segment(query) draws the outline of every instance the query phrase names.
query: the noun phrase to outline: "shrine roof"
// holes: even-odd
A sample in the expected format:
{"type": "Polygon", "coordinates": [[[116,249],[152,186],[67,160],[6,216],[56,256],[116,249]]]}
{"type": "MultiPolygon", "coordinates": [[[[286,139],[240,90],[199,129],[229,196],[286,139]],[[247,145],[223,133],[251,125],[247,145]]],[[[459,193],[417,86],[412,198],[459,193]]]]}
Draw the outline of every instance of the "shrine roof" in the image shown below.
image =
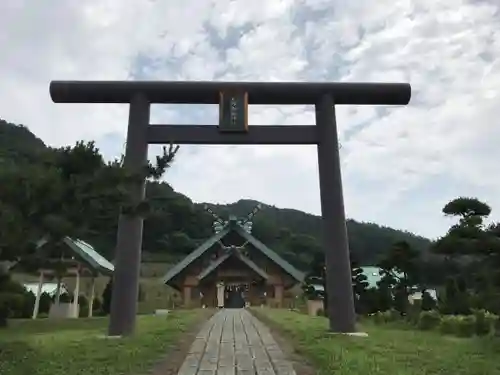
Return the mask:
{"type": "MultiPolygon", "coordinates": [[[[304,279],[304,273],[298,270],[272,250],[252,235],[245,230],[242,226],[235,222],[230,221],[222,229],[222,230],[211,237],[185,258],[167,272],[163,279],[163,283],[167,284],[175,277],[179,274],[196,260],[204,254],[215,244],[231,232],[236,232],[245,240],[288,274],[298,282],[302,282],[304,279]]],[[[249,267],[253,268],[253,267],[243,260],[249,267]]],[[[248,257],[247,260],[253,263],[248,257]]],[[[214,269],[219,265],[221,264],[217,264],[214,269]]],[[[225,259],[221,261],[221,263],[226,260],[225,259]]]]}
{"type": "Polygon", "coordinates": [[[211,237],[202,244],[199,247],[189,254],[182,260],[169,270],[164,277],[162,281],[166,284],[201,256],[231,231],[231,227],[227,226],[222,229],[222,230],[211,237]]]}
{"type": "MultiPolygon", "coordinates": [[[[93,271],[106,275],[111,275],[114,271],[114,265],[99,253],[89,244],[79,239],[73,239],[69,237],[65,237],[63,241],[71,252],[83,263],[93,271]]],[[[36,245],[40,249],[49,242],[46,238],[42,238],[36,245]]]]}

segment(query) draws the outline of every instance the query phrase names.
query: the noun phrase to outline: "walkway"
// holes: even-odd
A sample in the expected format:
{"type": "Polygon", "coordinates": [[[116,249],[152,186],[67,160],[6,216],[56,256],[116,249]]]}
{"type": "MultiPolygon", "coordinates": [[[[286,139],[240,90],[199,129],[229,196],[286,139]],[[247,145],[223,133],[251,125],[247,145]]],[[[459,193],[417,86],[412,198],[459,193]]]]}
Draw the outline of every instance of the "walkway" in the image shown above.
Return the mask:
{"type": "Polygon", "coordinates": [[[269,329],[244,309],[228,309],[217,312],[204,326],[196,337],[182,366],[177,375],[296,375],[291,363],[287,360],[271,334],[269,329]]]}

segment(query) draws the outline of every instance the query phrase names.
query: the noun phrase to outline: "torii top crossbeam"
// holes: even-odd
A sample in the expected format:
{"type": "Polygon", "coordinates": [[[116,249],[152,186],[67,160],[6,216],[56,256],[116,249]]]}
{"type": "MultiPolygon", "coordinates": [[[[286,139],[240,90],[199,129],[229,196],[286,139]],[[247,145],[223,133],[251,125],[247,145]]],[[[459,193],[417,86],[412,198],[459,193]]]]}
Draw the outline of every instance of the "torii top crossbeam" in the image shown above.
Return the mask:
{"type": "Polygon", "coordinates": [[[330,94],[334,98],[335,104],[344,105],[408,105],[411,95],[411,86],[407,83],[352,83],[340,82],[336,83],[312,82],[256,82],[158,81],[52,81],[50,85],[50,92],[52,100],[57,103],[130,103],[133,97],[138,93],[144,94],[150,103],[205,104],[219,104],[219,92],[234,89],[248,93],[248,104],[267,105],[295,105],[316,104],[321,95],[330,94]]]}

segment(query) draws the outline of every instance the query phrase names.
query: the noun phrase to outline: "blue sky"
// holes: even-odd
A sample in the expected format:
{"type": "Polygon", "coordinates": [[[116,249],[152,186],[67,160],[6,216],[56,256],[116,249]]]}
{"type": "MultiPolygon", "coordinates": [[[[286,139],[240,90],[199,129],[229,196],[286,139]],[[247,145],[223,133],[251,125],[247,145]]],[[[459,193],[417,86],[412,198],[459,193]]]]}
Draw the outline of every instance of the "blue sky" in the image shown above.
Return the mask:
{"type": "MultiPolygon", "coordinates": [[[[3,52],[0,62],[0,117],[12,122],[23,123],[50,145],[67,145],[81,139],[95,140],[107,158],[117,157],[122,152],[127,120],[127,106],[53,104],[48,96],[48,83],[54,79],[121,79],[263,81],[394,81],[411,82],[413,90],[412,102],[406,107],[341,107],[337,109],[347,216],[360,221],[369,221],[434,237],[443,234],[452,222],[439,212],[446,202],[458,196],[475,196],[489,203],[493,209],[492,219],[500,221],[500,177],[496,161],[500,159],[500,94],[500,5],[495,1],[383,0],[272,0],[167,0],[146,1],[134,0],[68,0],[49,6],[36,0],[3,0],[0,4],[0,19],[4,32],[0,36],[0,47],[3,52]]],[[[280,207],[295,208],[316,214],[320,212],[316,152],[314,146],[240,146],[183,146],[175,164],[165,177],[176,189],[196,201],[229,202],[250,197],[280,207]]],[[[218,111],[214,106],[178,106],[154,105],[152,113],[153,123],[216,124],[218,111]]],[[[277,107],[259,107],[250,108],[250,124],[313,124],[313,109],[307,106],[277,107]]],[[[150,147],[150,155],[157,153],[159,147],[150,147]]]]}

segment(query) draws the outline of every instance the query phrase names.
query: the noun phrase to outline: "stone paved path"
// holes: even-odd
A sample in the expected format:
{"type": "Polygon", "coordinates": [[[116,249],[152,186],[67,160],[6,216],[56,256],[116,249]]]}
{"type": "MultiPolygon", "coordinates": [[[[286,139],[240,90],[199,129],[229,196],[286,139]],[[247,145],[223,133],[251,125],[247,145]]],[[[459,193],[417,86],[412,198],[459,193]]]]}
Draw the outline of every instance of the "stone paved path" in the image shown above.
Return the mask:
{"type": "Polygon", "coordinates": [[[244,309],[228,309],[217,312],[204,326],[196,337],[182,366],[177,375],[296,375],[291,363],[287,360],[266,326],[244,309]]]}

